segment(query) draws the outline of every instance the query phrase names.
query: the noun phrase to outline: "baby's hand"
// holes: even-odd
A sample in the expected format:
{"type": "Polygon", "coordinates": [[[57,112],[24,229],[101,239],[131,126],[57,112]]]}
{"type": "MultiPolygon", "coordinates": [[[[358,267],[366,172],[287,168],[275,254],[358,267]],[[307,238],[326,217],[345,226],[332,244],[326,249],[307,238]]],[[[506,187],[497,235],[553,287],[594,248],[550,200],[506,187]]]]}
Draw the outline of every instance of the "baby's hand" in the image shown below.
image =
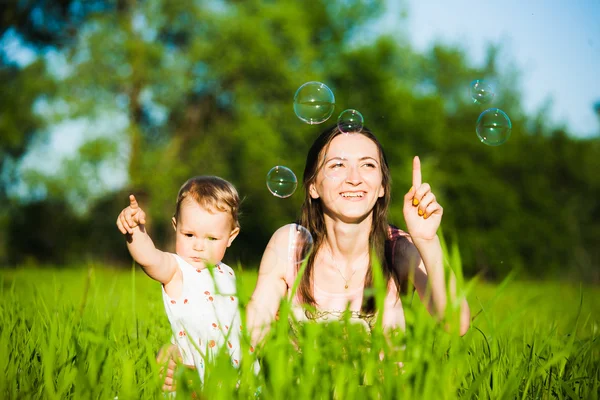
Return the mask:
{"type": "Polygon", "coordinates": [[[116,223],[120,231],[124,234],[132,234],[135,227],[145,224],[145,213],[139,206],[133,194],[129,196],[130,201],[130,205],[124,209],[119,215],[117,219],[116,223]]]}

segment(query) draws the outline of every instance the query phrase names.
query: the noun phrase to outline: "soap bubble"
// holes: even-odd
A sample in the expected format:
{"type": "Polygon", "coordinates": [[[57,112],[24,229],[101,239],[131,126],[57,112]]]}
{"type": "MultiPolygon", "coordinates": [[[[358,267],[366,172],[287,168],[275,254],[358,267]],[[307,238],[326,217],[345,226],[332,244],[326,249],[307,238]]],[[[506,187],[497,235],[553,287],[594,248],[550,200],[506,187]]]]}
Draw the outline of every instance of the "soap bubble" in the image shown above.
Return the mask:
{"type": "Polygon", "coordinates": [[[332,91],[324,84],[320,82],[312,81],[300,86],[297,90],[294,97],[294,111],[297,117],[308,124],[319,124],[327,120],[333,114],[335,107],[335,99],[332,91]]]}
{"type": "MultiPolygon", "coordinates": [[[[285,233],[286,242],[278,245],[270,245],[265,248],[263,257],[266,259],[272,258],[276,258],[278,263],[288,264],[299,266],[307,260],[313,251],[314,247],[314,240],[309,230],[302,226],[294,223],[286,226],[285,233]]],[[[263,266],[266,268],[275,268],[275,263],[270,263],[263,266]]],[[[267,270],[263,272],[271,272],[267,270]]]]}
{"type": "Polygon", "coordinates": [[[295,223],[291,229],[293,229],[290,238],[291,243],[290,243],[288,255],[288,261],[292,262],[295,264],[301,264],[309,257],[313,249],[313,238],[310,232],[304,227],[295,223]]]}
{"type": "Polygon", "coordinates": [[[363,127],[364,119],[361,113],[356,110],[352,109],[348,109],[339,114],[338,121],[338,127],[341,132],[346,133],[360,132],[363,127]]]}
{"type": "Polygon", "coordinates": [[[282,198],[286,198],[292,195],[296,189],[297,185],[297,179],[292,170],[284,166],[275,166],[268,172],[266,182],[269,191],[275,196],[282,198]]]}
{"type": "Polygon", "coordinates": [[[482,112],[477,120],[476,131],[478,136],[482,143],[491,146],[497,146],[506,142],[510,137],[512,128],[512,124],[507,114],[501,110],[496,108],[491,108],[482,112]]]}
{"type": "Polygon", "coordinates": [[[472,80],[470,87],[470,94],[472,99],[474,103],[481,104],[486,104],[492,101],[495,94],[491,85],[487,82],[483,80],[472,80]]]}

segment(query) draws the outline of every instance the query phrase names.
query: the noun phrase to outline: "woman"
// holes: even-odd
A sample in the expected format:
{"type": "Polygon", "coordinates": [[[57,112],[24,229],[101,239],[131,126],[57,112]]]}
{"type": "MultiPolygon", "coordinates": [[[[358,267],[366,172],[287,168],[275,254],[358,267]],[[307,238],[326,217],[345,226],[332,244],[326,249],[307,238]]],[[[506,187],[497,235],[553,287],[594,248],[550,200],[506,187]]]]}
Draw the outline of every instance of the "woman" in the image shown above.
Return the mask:
{"type": "MultiPolygon", "coordinates": [[[[300,320],[320,320],[340,316],[348,308],[352,314],[352,319],[371,327],[376,312],[373,298],[363,298],[364,290],[372,285],[372,261],[370,255],[372,250],[380,261],[388,285],[383,311],[384,328],[405,328],[404,315],[399,293],[410,276],[418,293],[432,315],[443,320],[447,300],[441,243],[437,235],[443,212],[428,183],[422,183],[419,157],[413,159],[413,185],[404,197],[403,213],[408,229],[408,234],[388,225],[387,218],[390,195],[390,172],[381,144],[367,128],[353,134],[342,134],[336,126],[322,133],[313,144],[307,156],[303,180],[305,199],[302,207],[301,224],[310,231],[314,239],[314,249],[310,256],[296,294],[292,300],[295,317],[300,320]],[[307,307],[315,312],[306,312],[307,307]]],[[[293,253],[299,244],[295,242],[294,225],[287,225],[274,232],[261,261],[257,284],[247,310],[247,323],[254,346],[261,341],[277,313],[280,302],[284,296],[290,295],[300,264],[289,257],[281,257],[282,252],[293,253]]],[[[469,327],[470,313],[467,301],[461,302],[460,333],[465,334],[469,327]]]]}
{"type": "MultiPolygon", "coordinates": [[[[413,185],[404,197],[403,213],[408,229],[408,234],[388,225],[387,218],[390,196],[390,172],[381,144],[366,127],[357,133],[343,134],[336,126],[325,131],[314,142],[307,156],[303,181],[305,196],[300,223],[310,231],[314,240],[314,248],[310,256],[296,294],[292,300],[296,320],[324,320],[341,316],[347,308],[352,314],[352,319],[371,328],[376,312],[373,298],[363,298],[364,290],[372,285],[372,269],[371,250],[377,256],[388,284],[383,313],[383,323],[386,328],[405,328],[404,314],[399,293],[410,279],[430,313],[440,320],[444,318],[447,300],[441,243],[437,235],[443,212],[428,183],[422,183],[419,157],[413,159],[413,185]]],[[[301,263],[294,259],[296,251],[302,244],[295,241],[296,224],[280,227],[270,239],[260,264],[257,284],[247,308],[247,324],[253,345],[259,344],[276,316],[281,300],[291,293],[301,263]]],[[[465,334],[469,327],[470,313],[468,303],[463,299],[460,311],[460,335],[465,334]]],[[[173,390],[173,374],[176,366],[172,355],[164,354],[170,358],[164,390],[173,390]]]]}

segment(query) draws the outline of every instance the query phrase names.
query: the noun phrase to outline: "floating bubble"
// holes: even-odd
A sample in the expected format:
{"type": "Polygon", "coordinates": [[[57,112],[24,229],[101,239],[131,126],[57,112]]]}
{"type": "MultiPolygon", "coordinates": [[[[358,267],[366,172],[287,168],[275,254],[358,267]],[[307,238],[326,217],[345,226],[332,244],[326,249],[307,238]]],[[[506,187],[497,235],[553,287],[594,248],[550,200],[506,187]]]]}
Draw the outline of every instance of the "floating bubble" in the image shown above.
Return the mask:
{"type": "Polygon", "coordinates": [[[486,104],[492,101],[495,94],[493,90],[492,86],[485,81],[481,80],[472,80],[470,87],[470,94],[472,99],[474,103],[481,104],[486,104]]]}
{"type": "Polygon", "coordinates": [[[282,198],[287,198],[293,194],[297,186],[297,179],[292,170],[284,166],[275,166],[268,172],[266,182],[269,191],[275,196],[282,198]]]}
{"type": "Polygon", "coordinates": [[[363,127],[364,119],[361,113],[356,110],[352,109],[348,109],[339,114],[338,121],[338,127],[341,132],[346,133],[360,132],[363,127]]]}
{"type": "Polygon", "coordinates": [[[293,231],[291,233],[289,250],[288,255],[288,261],[292,262],[295,264],[301,264],[309,257],[313,249],[313,238],[310,232],[304,227],[302,225],[294,224],[293,231]]]}
{"type": "Polygon", "coordinates": [[[506,142],[510,137],[512,128],[512,124],[506,113],[499,109],[495,108],[491,108],[482,112],[477,120],[476,131],[478,136],[482,143],[491,146],[497,146],[506,142]]]}
{"type": "Polygon", "coordinates": [[[312,81],[300,86],[297,90],[294,97],[294,111],[297,117],[308,124],[319,124],[327,120],[333,114],[335,107],[335,99],[332,91],[324,84],[320,82],[312,81]]]}

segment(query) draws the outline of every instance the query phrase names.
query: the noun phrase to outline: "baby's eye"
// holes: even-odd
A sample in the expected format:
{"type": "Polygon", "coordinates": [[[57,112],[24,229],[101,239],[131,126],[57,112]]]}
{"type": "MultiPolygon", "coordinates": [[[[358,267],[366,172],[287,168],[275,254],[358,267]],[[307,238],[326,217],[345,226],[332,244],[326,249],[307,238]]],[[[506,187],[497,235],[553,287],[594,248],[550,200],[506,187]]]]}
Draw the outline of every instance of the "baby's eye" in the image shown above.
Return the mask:
{"type": "Polygon", "coordinates": [[[189,238],[192,238],[193,236],[193,234],[189,233],[185,233],[184,235],[189,238]]]}
{"type": "Polygon", "coordinates": [[[208,237],[207,239],[210,241],[214,241],[219,240],[217,238],[213,237],[208,237]]]}

